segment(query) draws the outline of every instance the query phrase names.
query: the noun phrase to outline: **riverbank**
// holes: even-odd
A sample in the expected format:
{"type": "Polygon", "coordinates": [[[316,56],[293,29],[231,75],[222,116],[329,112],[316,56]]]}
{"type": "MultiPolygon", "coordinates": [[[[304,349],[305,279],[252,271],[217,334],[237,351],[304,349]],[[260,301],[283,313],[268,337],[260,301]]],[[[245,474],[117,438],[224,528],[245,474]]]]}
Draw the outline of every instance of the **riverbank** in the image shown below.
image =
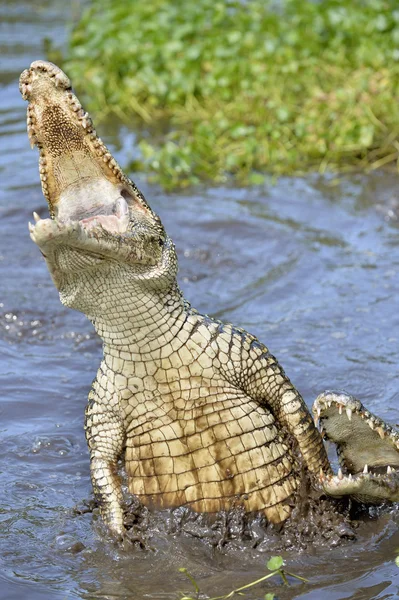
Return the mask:
{"type": "Polygon", "coordinates": [[[290,0],[277,4],[263,0],[215,2],[211,0],[187,0],[183,2],[156,0],[150,3],[116,0],[111,3],[94,0],[73,30],[64,66],[78,91],[88,99],[87,105],[98,121],[112,113],[140,129],[142,161],[132,167],[148,169],[165,188],[192,184],[204,179],[223,183],[231,174],[244,184],[261,183],[264,175],[301,174],[308,171],[333,171],[367,170],[385,167],[396,169],[399,155],[399,14],[395,0],[352,1],[328,0],[318,3],[290,0]]]}

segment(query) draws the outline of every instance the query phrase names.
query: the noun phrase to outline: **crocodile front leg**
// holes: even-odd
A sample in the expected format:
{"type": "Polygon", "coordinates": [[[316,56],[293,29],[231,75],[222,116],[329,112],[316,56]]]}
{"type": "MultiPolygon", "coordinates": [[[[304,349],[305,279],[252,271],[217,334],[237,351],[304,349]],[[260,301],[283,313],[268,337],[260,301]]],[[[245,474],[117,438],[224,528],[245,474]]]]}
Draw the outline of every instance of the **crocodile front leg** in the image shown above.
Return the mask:
{"type": "Polygon", "coordinates": [[[319,475],[321,469],[327,474],[331,470],[322,439],[316,428],[313,420],[302,397],[285,374],[285,373],[275,358],[267,351],[259,362],[257,371],[252,377],[251,386],[255,395],[261,403],[265,402],[271,409],[278,422],[282,424],[296,441],[306,466],[312,474],[319,475]]]}
{"type": "Polygon", "coordinates": [[[257,339],[233,329],[231,337],[224,346],[229,353],[230,362],[223,359],[229,372],[229,379],[235,378],[237,382],[244,391],[261,405],[266,405],[272,412],[277,422],[285,428],[296,442],[305,464],[311,473],[319,476],[320,470],[330,474],[331,470],[322,439],[316,428],[307,406],[299,393],[295,388],[276,359],[263,344],[259,343],[257,339]]]}
{"type": "Polygon", "coordinates": [[[116,410],[112,406],[112,401],[105,403],[96,393],[95,389],[92,389],[89,395],[89,400],[86,410],[85,431],[90,453],[90,460],[91,478],[94,492],[102,517],[112,533],[118,538],[122,538],[125,532],[123,520],[121,479],[118,475],[118,460],[122,453],[125,439],[125,434],[122,422],[116,410]]]}

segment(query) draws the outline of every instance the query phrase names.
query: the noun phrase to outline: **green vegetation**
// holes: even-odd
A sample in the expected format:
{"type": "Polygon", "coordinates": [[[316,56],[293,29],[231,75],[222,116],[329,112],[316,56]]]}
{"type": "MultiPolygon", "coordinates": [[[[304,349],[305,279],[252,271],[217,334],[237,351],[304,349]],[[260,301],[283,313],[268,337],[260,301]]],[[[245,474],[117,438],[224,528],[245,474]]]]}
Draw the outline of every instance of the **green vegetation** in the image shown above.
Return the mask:
{"type": "Polygon", "coordinates": [[[132,124],[140,133],[143,162],[165,187],[188,185],[202,179],[222,181],[231,173],[244,183],[262,182],[262,174],[289,174],[310,171],[365,169],[396,165],[399,157],[399,9],[397,0],[180,0],[93,0],[72,32],[68,54],[63,64],[78,90],[91,101],[88,107],[97,119],[113,113],[132,124]]]}
{"type": "MultiPolygon", "coordinates": [[[[271,572],[260,578],[245,585],[231,591],[224,595],[210,598],[207,600],[228,600],[236,596],[244,596],[246,591],[255,586],[277,575],[280,576],[284,585],[289,585],[287,575],[303,582],[307,582],[306,579],[287,571],[283,569],[284,561],[281,556],[273,556],[268,560],[266,567],[271,572]]],[[[180,596],[180,600],[198,600],[201,596],[201,592],[199,586],[193,576],[188,572],[186,568],[182,568],[178,570],[187,576],[193,586],[195,591],[194,596],[184,594],[180,596]]],[[[266,593],[264,596],[264,600],[273,600],[275,597],[273,593],[266,593]]]]}

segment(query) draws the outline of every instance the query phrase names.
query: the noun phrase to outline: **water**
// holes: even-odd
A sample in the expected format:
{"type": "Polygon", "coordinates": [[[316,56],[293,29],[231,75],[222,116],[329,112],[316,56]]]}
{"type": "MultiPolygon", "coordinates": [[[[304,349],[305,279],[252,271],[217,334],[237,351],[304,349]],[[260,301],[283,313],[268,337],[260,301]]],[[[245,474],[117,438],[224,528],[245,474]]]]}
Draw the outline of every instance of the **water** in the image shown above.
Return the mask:
{"type": "MultiPolygon", "coordinates": [[[[0,379],[1,385],[0,542],[1,574],[0,598],[40,600],[86,598],[173,600],[179,590],[190,590],[190,585],[177,568],[186,566],[210,595],[225,593],[263,575],[266,558],[280,551],[277,542],[256,549],[237,543],[220,552],[198,538],[168,533],[172,517],[167,513],[151,515],[151,551],[114,546],[92,514],[73,516],[72,507],[90,497],[89,462],[83,431],[83,414],[87,394],[101,355],[100,344],[85,317],[62,307],[37,247],[28,238],[27,223],[34,209],[43,216],[47,212],[38,181],[37,152],[29,149],[25,126],[25,104],[18,93],[17,76],[34,59],[43,58],[42,41],[46,35],[59,42],[66,39],[66,27],[72,11],[64,2],[3,1],[1,6],[0,131],[0,379]]],[[[180,260],[180,283],[188,298],[200,310],[249,329],[267,343],[310,404],[322,389],[343,387],[359,396],[371,409],[392,423],[399,423],[399,329],[397,305],[399,290],[399,241],[398,178],[389,174],[335,178],[281,179],[275,186],[253,189],[213,188],[168,195],[138,179],[138,183],[177,244],[180,260]]],[[[290,569],[311,581],[283,589],[276,580],[248,594],[248,598],[260,598],[272,590],[285,600],[389,599],[399,597],[399,569],[392,563],[399,547],[398,512],[394,509],[364,519],[356,542],[346,542],[336,548],[327,547],[283,552],[290,569]]],[[[122,163],[135,153],[133,134],[125,129],[99,129],[122,163]]]]}

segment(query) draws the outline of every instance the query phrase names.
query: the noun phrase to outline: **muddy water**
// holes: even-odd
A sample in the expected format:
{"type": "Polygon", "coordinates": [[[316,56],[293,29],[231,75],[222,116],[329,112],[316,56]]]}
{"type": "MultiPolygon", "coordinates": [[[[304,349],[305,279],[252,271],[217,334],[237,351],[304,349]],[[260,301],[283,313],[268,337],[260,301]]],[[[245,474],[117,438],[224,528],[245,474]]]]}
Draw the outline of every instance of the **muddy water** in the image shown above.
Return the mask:
{"type": "MultiPolygon", "coordinates": [[[[71,508],[90,497],[89,464],[83,430],[83,414],[87,393],[102,352],[98,341],[85,317],[62,307],[37,248],[30,241],[26,225],[33,211],[47,213],[38,183],[37,152],[29,150],[25,127],[25,106],[18,93],[17,80],[20,71],[42,55],[42,38],[65,39],[69,10],[63,2],[15,1],[1,4],[0,140],[0,412],[1,416],[0,509],[0,599],[172,599],[191,586],[177,569],[186,566],[210,595],[222,594],[263,575],[266,558],[282,551],[276,537],[254,548],[251,543],[230,543],[222,552],[194,536],[174,534],[170,513],[149,515],[150,550],[114,547],[92,513],[74,516],[71,508]]],[[[394,423],[399,423],[399,328],[397,302],[399,290],[399,241],[398,178],[379,173],[368,177],[284,179],[274,185],[255,189],[211,188],[169,196],[141,180],[137,180],[176,242],[180,258],[180,282],[186,294],[197,308],[249,329],[269,345],[309,403],[322,389],[343,387],[358,395],[372,410],[394,423]]],[[[283,551],[291,570],[311,580],[285,590],[276,581],[248,594],[249,599],[262,598],[267,591],[274,591],[283,599],[319,600],[398,598],[399,570],[392,561],[399,549],[398,512],[394,509],[364,516],[356,541],[347,541],[340,545],[283,551]]],[[[134,153],[134,134],[121,130],[103,136],[123,163],[134,153]]]]}

